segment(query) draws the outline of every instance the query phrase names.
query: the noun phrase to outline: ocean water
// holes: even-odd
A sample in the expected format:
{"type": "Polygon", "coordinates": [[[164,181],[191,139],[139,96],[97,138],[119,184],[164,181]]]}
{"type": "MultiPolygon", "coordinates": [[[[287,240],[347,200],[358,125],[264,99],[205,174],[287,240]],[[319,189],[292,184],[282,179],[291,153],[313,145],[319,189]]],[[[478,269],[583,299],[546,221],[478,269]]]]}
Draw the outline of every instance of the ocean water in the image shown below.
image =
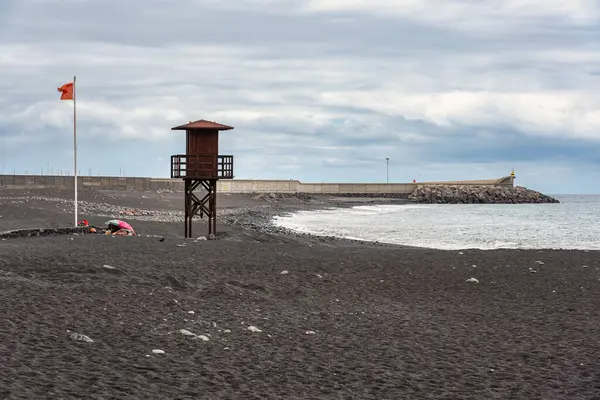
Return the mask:
{"type": "Polygon", "coordinates": [[[600,195],[556,195],[561,204],[451,204],[435,205],[423,204],[359,206],[348,208],[298,212],[287,216],[275,217],[274,224],[294,230],[314,234],[439,249],[497,249],[501,248],[524,249],[579,249],[600,250],[600,195]]]}

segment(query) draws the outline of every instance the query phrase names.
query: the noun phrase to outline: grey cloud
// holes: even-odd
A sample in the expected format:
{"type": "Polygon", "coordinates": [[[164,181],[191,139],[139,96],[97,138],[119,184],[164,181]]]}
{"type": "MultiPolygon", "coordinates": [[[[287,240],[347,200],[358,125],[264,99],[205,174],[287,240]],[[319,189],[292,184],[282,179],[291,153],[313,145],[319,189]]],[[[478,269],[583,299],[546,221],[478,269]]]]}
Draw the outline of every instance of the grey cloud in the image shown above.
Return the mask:
{"type": "Polygon", "coordinates": [[[105,0],[101,2],[45,2],[39,3],[23,1],[21,6],[8,6],[0,15],[4,15],[4,26],[11,26],[2,34],[3,41],[39,42],[72,41],[76,32],[77,40],[113,42],[138,46],[164,47],[175,44],[214,44],[259,47],[267,47],[277,54],[306,58],[348,55],[376,56],[384,59],[425,55],[435,52],[494,51],[514,48],[516,40],[519,48],[534,50],[550,45],[572,46],[597,39],[597,34],[578,27],[566,28],[564,24],[550,23],[538,32],[529,32],[525,38],[503,35],[480,34],[475,35],[439,27],[424,26],[410,20],[387,19],[356,12],[329,14],[271,13],[269,7],[257,6],[240,11],[219,11],[209,4],[181,1],[176,3],[105,0]]]}

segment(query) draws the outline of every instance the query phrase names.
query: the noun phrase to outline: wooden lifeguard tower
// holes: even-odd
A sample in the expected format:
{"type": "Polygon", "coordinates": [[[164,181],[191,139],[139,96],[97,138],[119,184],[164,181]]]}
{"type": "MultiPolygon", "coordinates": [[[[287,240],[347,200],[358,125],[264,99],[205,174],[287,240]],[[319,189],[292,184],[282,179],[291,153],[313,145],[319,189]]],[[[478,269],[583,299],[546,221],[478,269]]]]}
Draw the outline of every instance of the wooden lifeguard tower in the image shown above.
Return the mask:
{"type": "Polygon", "coordinates": [[[172,130],[186,130],[186,155],[171,155],[171,178],[180,178],[184,180],[185,212],[185,238],[192,238],[192,222],[195,215],[200,214],[201,219],[206,213],[208,217],[208,235],[216,234],[216,210],[217,180],[222,179],[233,179],[233,155],[218,155],[219,131],[230,130],[234,127],[204,120],[200,120],[172,128],[172,130]],[[196,196],[195,192],[201,185],[206,193],[202,198],[196,196]]]}

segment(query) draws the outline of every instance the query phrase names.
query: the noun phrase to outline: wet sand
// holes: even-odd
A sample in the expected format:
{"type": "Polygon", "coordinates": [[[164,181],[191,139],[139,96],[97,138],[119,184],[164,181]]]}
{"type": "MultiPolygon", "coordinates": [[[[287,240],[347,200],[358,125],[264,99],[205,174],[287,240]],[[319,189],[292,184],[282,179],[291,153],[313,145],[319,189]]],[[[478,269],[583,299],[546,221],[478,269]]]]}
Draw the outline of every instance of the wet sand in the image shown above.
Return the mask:
{"type": "MultiPolygon", "coordinates": [[[[600,252],[568,251],[440,251],[267,233],[221,224],[219,241],[181,239],[182,222],[131,221],[140,237],[113,237],[86,235],[0,240],[0,399],[105,399],[109,398],[138,399],[262,399],[484,399],[591,399],[600,397],[600,375],[596,364],[600,356],[600,252]],[[69,336],[73,333],[87,335],[93,342],[78,341],[69,336]],[[480,283],[466,283],[473,276],[480,283]]],[[[16,203],[0,199],[0,231],[42,224],[46,226],[69,225],[72,215],[55,202],[38,200],[16,203]]],[[[145,194],[91,193],[85,200],[134,207],[180,211],[177,194],[145,194]],[[149,196],[140,207],[141,195],[149,196]]],[[[221,208],[270,207],[276,204],[241,196],[220,200],[221,208]]],[[[278,206],[296,208],[324,206],[290,199],[276,202],[278,206]]],[[[0,196],[29,197],[31,193],[1,192],[0,196]]],[[[203,219],[194,226],[199,235],[205,231],[203,219]]],[[[87,217],[101,224],[106,215],[87,217]]]]}

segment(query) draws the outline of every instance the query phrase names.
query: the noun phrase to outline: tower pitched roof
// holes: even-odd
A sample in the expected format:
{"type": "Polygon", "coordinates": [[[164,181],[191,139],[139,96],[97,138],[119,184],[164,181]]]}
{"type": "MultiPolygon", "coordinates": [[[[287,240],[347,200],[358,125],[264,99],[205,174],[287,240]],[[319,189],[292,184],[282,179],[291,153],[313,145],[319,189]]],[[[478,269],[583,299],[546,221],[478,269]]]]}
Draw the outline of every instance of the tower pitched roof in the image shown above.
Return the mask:
{"type": "Polygon", "coordinates": [[[175,127],[171,128],[173,130],[181,130],[198,129],[217,130],[221,131],[234,129],[233,127],[218,123],[213,121],[213,122],[202,119],[195,121],[190,121],[189,123],[175,127]]]}

